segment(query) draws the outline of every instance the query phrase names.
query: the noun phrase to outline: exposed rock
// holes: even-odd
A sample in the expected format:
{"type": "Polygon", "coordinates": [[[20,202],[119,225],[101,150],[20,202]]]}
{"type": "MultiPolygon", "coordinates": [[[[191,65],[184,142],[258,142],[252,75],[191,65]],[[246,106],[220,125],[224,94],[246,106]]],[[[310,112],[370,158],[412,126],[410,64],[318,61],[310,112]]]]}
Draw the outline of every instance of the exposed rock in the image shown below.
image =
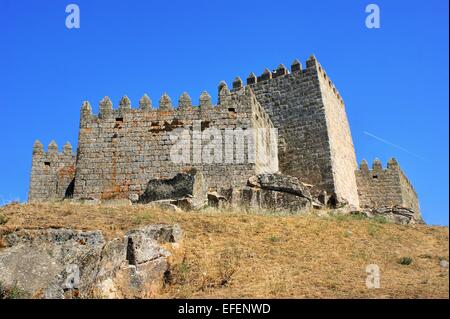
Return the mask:
{"type": "Polygon", "coordinates": [[[101,204],[101,200],[93,198],[89,198],[85,199],[82,199],[77,201],[77,200],[70,199],[69,201],[78,202],[83,203],[81,204],[92,205],[97,205],[101,204]]]}
{"type": "Polygon", "coordinates": [[[399,224],[424,224],[423,220],[420,216],[417,219],[417,215],[415,212],[408,208],[397,206],[391,207],[381,207],[366,209],[357,213],[362,213],[368,217],[371,218],[378,216],[382,216],[388,220],[388,221],[393,222],[399,224]]]}
{"type": "Polygon", "coordinates": [[[208,202],[208,206],[214,207],[217,208],[221,208],[225,206],[227,201],[227,197],[223,196],[216,192],[208,192],[207,194],[208,202]]]}
{"type": "Polygon", "coordinates": [[[181,211],[183,210],[174,204],[176,201],[174,200],[169,199],[165,200],[161,200],[155,201],[149,203],[149,206],[160,208],[160,209],[172,212],[183,212],[181,211]]]}
{"type": "Polygon", "coordinates": [[[311,195],[308,189],[295,177],[287,175],[279,174],[258,174],[260,175],[253,176],[248,179],[248,186],[256,187],[267,190],[272,190],[291,194],[311,199],[311,195]]]}
{"type": "Polygon", "coordinates": [[[0,282],[7,287],[16,286],[32,298],[71,298],[78,297],[85,298],[94,297],[117,298],[143,298],[153,296],[162,285],[168,266],[167,258],[171,254],[159,245],[166,243],[177,243],[181,238],[181,229],[176,225],[149,225],[131,231],[123,238],[118,238],[105,242],[102,235],[99,231],[86,232],[67,229],[43,229],[21,230],[5,235],[3,239],[6,247],[0,250],[0,282]]]}
{"type": "Polygon", "coordinates": [[[249,187],[245,187],[239,191],[239,200],[240,204],[249,208],[256,209],[264,209],[276,212],[280,212],[285,211],[295,213],[311,209],[311,200],[307,198],[289,193],[265,189],[261,189],[249,187]]]}
{"type": "Polygon", "coordinates": [[[248,185],[251,186],[242,188],[239,197],[240,203],[251,208],[257,208],[268,209],[276,212],[281,211],[298,212],[310,209],[312,206],[313,200],[307,187],[302,184],[296,177],[276,173],[278,174],[261,174],[248,178],[248,185]]]}
{"type": "Polygon", "coordinates": [[[130,194],[129,197],[128,197],[130,201],[134,203],[138,201],[139,199],[139,195],[134,193],[135,194],[130,194]]]}
{"type": "Polygon", "coordinates": [[[147,203],[159,200],[178,200],[188,198],[192,198],[192,207],[198,207],[204,205],[207,200],[207,187],[202,173],[194,169],[187,173],[179,173],[174,177],[170,179],[158,179],[150,180],[144,193],[140,196],[139,201],[141,203],[147,203]]]}
{"type": "Polygon", "coordinates": [[[111,206],[128,206],[132,205],[132,203],[130,199],[108,199],[106,200],[102,200],[102,204],[104,205],[111,206]]]}
{"type": "Polygon", "coordinates": [[[449,267],[449,262],[447,260],[441,259],[440,261],[440,265],[443,269],[444,268],[448,269],[449,267]]]}
{"type": "Polygon", "coordinates": [[[329,207],[336,209],[342,208],[348,206],[348,201],[343,198],[340,196],[334,193],[332,194],[328,197],[326,196],[326,192],[323,193],[325,193],[326,201],[326,205],[329,207]]]}

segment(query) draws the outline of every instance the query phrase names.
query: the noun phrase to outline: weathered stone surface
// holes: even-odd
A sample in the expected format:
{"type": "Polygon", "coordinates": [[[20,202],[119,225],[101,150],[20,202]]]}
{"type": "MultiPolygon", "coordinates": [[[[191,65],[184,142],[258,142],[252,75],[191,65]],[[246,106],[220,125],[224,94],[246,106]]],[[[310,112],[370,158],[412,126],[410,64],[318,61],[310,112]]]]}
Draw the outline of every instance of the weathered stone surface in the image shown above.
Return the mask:
{"type": "Polygon", "coordinates": [[[181,238],[182,234],[178,225],[149,225],[128,232],[124,238],[118,238],[105,242],[101,233],[97,231],[87,232],[65,229],[52,229],[20,230],[6,235],[2,238],[7,247],[0,249],[0,282],[7,287],[16,286],[27,293],[28,297],[39,298],[72,298],[76,297],[137,298],[148,297],[156,293],[158,288],[162,285],[165,273],[168,269],[167,257],[171,254],[159,245],[166,243],[177,243],[181,238]]]}
{"type": "Polygon", "coordinates": [[[377,159],[373,161],[372,169],[370,170],[366,161],[364,159],[360,165],[360,169],[356,171],[356,177],[358,188],[359,199],[361,208],[366,208],[384,206],[399,206],[406,207],[415,212],[415,218],[420,218],[420,208],[416,193],[413,187],[401,169],[395,158],[391,158],[387,163],[387,167],[383,169],[381,161],[377,159]]]}
{"type": "Polygon", "coordinates": [[[132,203],[130,199],[107,199],[107,200],[100,201],[102,205],[119,207],[122,206],[128,206],[132,205],[132,203]]]}
{"type": "Polygon", "coordinates": [[[0,281],[5,285],[14,285],[14,284],[34,297],[55,298],[63,298],[65,292],[69,289],[75,289],[83,295],[95,279],[96,271],[92,268],[100,258],[104,242],[101,232],[84,232],[65,229],[50,229],[48,230],[22,230],[9,234],[3,238],[8,247],[0,251],[0,281]]]}
{"type": "Polygon", "coordinates": [[[261,174],[254,176],[250,177],[248,181],[249,186],[258,187],[262,189],[271,190],[287,193],[311,199],[311,195],[306,187],[303,186],[296,177],[280,174],[261,174]]]}
{"type": "Polygon", "coordinates": [[[239,190],[238,199],[234,198],[233,200],[238,202],[238,205],[247,207],[251,209],[261,209],[276,212],[285,212],[298,213],[309,210],[312,206],[311,199],[289,193],[267,189],[263,189],[252,187],[245,187],[239,190]]]}
{"type": "Polygon", "coordinates": [[[126,257],[128,264],[136,266],[139,271],[141,265],[158,259],[163,259],[171,255],[159,245],[163,243],[179,243],[182,236],[182,231],[178,225],[170,225],[158,224],[156,225],[147,225],[130,231],[126,234],[125,239],[127,247],[126,250],[126,257]]]}
{"type": "Polygon", "coordinates": [[[139,198],[139,202],[144,203],[148,203],[154,201],[171,199],[172,200],[177,200],[192,196],[193,206],[201,205],[207,201],[207,188],[202,172],[193,169],[190,173],[178,173],[174,178],[168,179],[155,179],[148,182],[146,190],[139,198]]]}
{"type": "Polygon", "coordinates": [[[415,212],[408,208],[397,206],[392,206],[388,207],[379,207],[362,210],[362,213],[366,215],[367,217],[372,218],[377,216],[381,216],[385,218],[389,221],[399,224],[423,224],[424,222],[422,218],[415,212]]]}
{"type": "Polygon", "coordinates": [[[223,196],[216,192],[208,192],[207,196],[208,198],[208,206],[217,208],[221,208],[225,206],[227,202],[227,200],[225,196],[223,196]]]}
{"type": "Polygon", "coordinates": [[[175,212],[181,212],[184,210],[183,209],[177,206],[176,203],[177,202],[176,200],[168,199],[166,200],[159,200],[148,203],[149,206],[158,208],[166,211],[175,212]]]}

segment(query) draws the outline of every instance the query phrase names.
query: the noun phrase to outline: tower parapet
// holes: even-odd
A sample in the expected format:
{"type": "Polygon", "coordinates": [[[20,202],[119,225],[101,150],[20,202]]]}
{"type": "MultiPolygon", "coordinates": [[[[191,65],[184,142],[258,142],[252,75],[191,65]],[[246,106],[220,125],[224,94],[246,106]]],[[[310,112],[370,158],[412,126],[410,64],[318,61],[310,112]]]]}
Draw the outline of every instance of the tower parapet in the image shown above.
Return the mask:
{"type": "Polygon", "coordinates": [[[32,166],[30,184],[29,201],[40,201],[57,200],[72,196],[74,183],[76,156],[72,151],[72,146],[68,141],[64,146],[62,152],[58,152],[58,147],[55,141],[51,141],[47,148],[47,151],[44,151],[42,143],[37,139],[33,145],[32,166]]]}
{"type": "Polygon", "coordinates": [[[381,162],[378,158],[373,161],[372,169],[369,169],[366,160],[361,161],[360,168],[355,172],[357,182],[359,199],[361,207],[370,208],[386,206],[398,206],[405,207],[410,209],[420,216],[420,210],[416,192],[409,181],[395,158],[391,158],[384,169],[381,162]]]}
{"type": "MultiPolygon", "coordinates": [[[[354,172],[357,168],[354,148],[343,100],[335,87],[313,54],[306,61],[305,69],[297,59],[292,62],[289,71],[282,63],[272,71],[267,68],[258,76],[252,72],[247,78],[247,85],[254,93],[258,101],[265,110],[279,131],[279,159],[280,171],[285,174],[292,175],[309,184],[314,185],[313,191],[324,190],[346,200],[353,206],[359,207],[356,182],[354,172]]],[[[232,92],[238,90],[244,85],[238,76],[233,83],[232,92]]]]}

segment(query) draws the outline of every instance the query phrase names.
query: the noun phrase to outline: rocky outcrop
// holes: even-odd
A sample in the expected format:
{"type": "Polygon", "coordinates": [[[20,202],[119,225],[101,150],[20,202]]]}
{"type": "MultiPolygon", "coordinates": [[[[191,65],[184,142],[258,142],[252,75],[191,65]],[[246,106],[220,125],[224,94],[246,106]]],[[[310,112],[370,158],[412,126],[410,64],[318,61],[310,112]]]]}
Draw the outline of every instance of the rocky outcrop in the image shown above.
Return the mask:
{"type": "Polygon", "coordinates": [[[293,213],[308,210],[312,207],[313,200],[309,191],[296,177],[280,174],[259,174],[249,178],[248,182],[248,186],[230,191],[227,197],[230,197],[232,205],[242,206],[254,209],[263,209],[275,212],[287,211],[293,213]]]}
{"type": "Polygon", "coordinates": [[[399,224],[425,224],[422,218],[417,213],[412,210],[408,208],[397,206],[390,207],[378,207],[374,208],[366,209],[360,212],[355,212],[364,214],[367,218],[373,218],[379,216],[384,217],[387,221],[399,224]]]}
{"type": "Polygon", "coordinates": [[[213,191],[215,192],[208,192],[207,194],[208,202],[208,206],[216,208],[221,208],[226,207],[227,203],[227,199],[225,196],[221,195],[217,192],[213,191]]]}
{"type": "Polygon", "coordinates": [[[286,193],[306,198],[311,200],[311,195],[309,191],[296,177],[282,174],[260,174],[255,176],[250,177],[248,181],[248,186],[260,188],[264,190],[270,190],[279,192],[286,193]]]}
{"type": "Polygon", "coordinates": [[[16,286],[28,296],[34,298],[89,298],[93,297],[106,298],[146,298],[154,296],[163,285],[165,275],[169,268],[168,261],[169,251],[160,246],[165,243],[178,243],[181,238],[181,229],[176,225],[150,225],[129,231],[124,238],[117,238],[110,241],[105,241],[100,231],[82,231],[67,229],[25,229],[16,231],[3,236],[3,241],[6,247],[0,250],[0,283],[5,287],[16,286]]]}
{"type": "Polygon", "coordinates": [[[194,169],[187,173],[179,173],[170,179],[153,179],[148,182],[146,190],[139,198],[139,203],[148,203],[156,201],[165,200],[177,201],[177,203],[171,203],[176,204],[181,200],[180,206],[184,203],[186,207],[195,208],[205,205],[207,201],[207,188],[203,174],[199,171],[194,169]]]}

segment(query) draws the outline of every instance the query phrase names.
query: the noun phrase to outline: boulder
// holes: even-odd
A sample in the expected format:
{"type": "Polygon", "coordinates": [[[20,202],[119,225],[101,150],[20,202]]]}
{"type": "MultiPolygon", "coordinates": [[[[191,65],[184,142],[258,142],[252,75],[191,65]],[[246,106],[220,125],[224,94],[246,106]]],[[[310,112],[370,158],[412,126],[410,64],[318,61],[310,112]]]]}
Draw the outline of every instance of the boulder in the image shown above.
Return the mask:
{"type": "Polygon", "coordinates": [[[208,202],[208,206],[214,207],[217,208],[221,208],[225,206],[227,201],[227,197],[223,196],[216,192],[208,192],[207,194],[208,202]]]}
{"type": "Polygon", "coordinates": [[[182,212],[182,209],[176,205],[177,200],[166,199],[168,200],[159,200],[151,202],[148,204],[149,206],[159,208],[166,211],[173,212],[182,212]]]}
{"type": "Polygon", "coordinates": [[[262,209],[269,210],[273,212],[286,212],[297,213],[311,209],[311,200],[307,198],[289,193],[266,189],[262,189],[251,187],[245,187],[240,190],[239,201],[242,206],[254,209],[262,209]]]}
{"type": "Polygon", "coordinates": [[[297,178],[292,176],[277,173],[273,174],[259,174],[255,176],[251,176],[248,180],[248,186],[255,187],[267,190],[271,190],[290,194],[311,199],[311,195],[307,187],[304,186],[297,178]]]}
{"type": "Polygon", "coordinates": [[[178,225],[148,225],[128,232],[124,238],[117,238],[106,242],[99,231],[83,231],[67,229],[26,229],[13,232],[3,236],[4,248],[0,250],[0,282],[3,287],[16,287],[28,297],[57,299],[68,298],[88,298],[92,297],[111,298],[143,298],[153,296],[162,285],[164,281],[164,277],[169,268],[167,259],[171,254],[160,245],[167,243],[177,243],[181,238],[182,233],[178,225]]]}
{"type": "Polygon", "coordinates": [[[168,179],[154,179],[149,181],[145,191],[139,198],[139,203],[147,203],[160,200],[178,200],[188,198],[192,198],[192,206],[195,207],[203,206],[207,200],[207,188],[203,174],[199,171],[194,169],[187,173],[179,173],[172,178],[168,179]]]}
{"type": "Polygon", "coordinates": [[[424,224],[423,219],[416,213],[412,210],[408,208],[399,206],[394,206],[390,207],[386,206],[387,207],[381,207],[369,208],[357,213],[361,213],[369,218],[373,218],[377,216],[381,216],[387,219],[388,221],[399,224],[424,224]]]}
{"type": "Polygon", "coordinates": [[[116,198],[118,199],[110,199],[102,200],[101,203],[102,205],[114,207],[121,207],[128,206],[132,205],[132,201],[129,199],[122,199],[116,198]]]}
{"type": "Polygon", "coordinates": [[[260,174],[252,176],[248,179],[248,186],[241,189],[239,201],[245,206],[253,208],[258,208],[267,209],[276,212],[282,211],[297,212],[308,210],[312,207],[313,200],[308,188],[299,181],[296,177],[277,173],[273,174],[260,174]]]}

